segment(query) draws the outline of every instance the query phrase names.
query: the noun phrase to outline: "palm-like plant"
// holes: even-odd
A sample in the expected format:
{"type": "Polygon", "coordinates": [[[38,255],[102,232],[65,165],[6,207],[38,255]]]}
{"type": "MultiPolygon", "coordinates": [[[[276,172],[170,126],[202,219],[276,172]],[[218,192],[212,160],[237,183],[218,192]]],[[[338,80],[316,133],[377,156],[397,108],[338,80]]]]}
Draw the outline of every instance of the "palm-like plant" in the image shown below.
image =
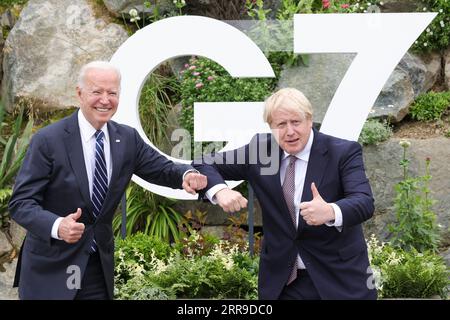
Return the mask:
{"type": "Polygon", "coordinates": [[[0,228],[7,228],[9,224],[9,220],[7,210],[7,205],[12,192],[11,187],[11,183],[22,163],[24,157],[31,137],[34,120],[31,116],[23,131],[22,126],[24,118],[25,109],[23,103],[19,109],[18,114],[13,125],[9,138],[4,138],[4,129],[8,126],[2,121],[4,120],[5,110],[3,103],[0,102],[0,131],[1,135],[0,140],[0,146],[3,147],[3,154],[0,166],[0,228]]]}
{"type": "MultiPolygon", "coordinates": [[[[173,204],[174,200],[162,199],[150,192],[143,189],[132,182],[126,191],[126,200],[127,198],[126,211],[127,218],[126,227],[126,234],[130,235],[135,232],[139,231],[165,241],[168,242],[172,240],[177,241],[180,239],[180,233],[178,226],[182,220],[182,215],[169,206],[173,204]]],[[[115,215],[113,222],[113,230],[117,237],[120,234],[121,222],[121,215],[115,215]]]]}
{"type": "Polygon", "coordinates": [[[11,183],[22,163],[28,145],[30,140],[34,121],[31,116],[23,131],[22,127],[25,109],[23,103],[19,109],[18,114],[11,129],[13,131],[6,133],[4,132],[7,126],[4,122],[5,110],[3,103],[0,102],[0,147],[3,154],[0,166],[0,229],[5,235],[12,247],[9,252],[0,253],[0,271],[4,270],[3,263],[11,261],[17,255],[17,249],[13,242],[12,237],[9,231],[9,220],[8,205],[12,192],[11,183]],[[9,138],[5,137],[9,134],[9,138]]]}

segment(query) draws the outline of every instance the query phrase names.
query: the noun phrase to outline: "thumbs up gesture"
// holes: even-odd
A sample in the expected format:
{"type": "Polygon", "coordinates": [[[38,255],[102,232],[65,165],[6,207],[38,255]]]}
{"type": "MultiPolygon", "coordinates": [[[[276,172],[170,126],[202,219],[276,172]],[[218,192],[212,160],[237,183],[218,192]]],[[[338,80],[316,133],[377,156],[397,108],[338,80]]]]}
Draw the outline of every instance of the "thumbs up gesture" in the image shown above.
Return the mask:
{"type": "Polygon", "coordinates": [[[59,238],[60,238],[68,243],[74,243],[78,241],[81,237],[86,226],[82,223],[76,221],[81,217],[82,211],[79,207],[77,211],[68,215],[61,220],[58,230],[58,234],[59,238]]]}
{"type": "Polygon", "coordinates": [[[321,196],[315,185],[314,181],[311,185],[311,189],[313,197],[312,201],[306,202],[302,202],[300,205],[300,213],[303,218],[308,225],[318,226],[335,219],[335,215],[332,206],[325,201],[321,196]]]}

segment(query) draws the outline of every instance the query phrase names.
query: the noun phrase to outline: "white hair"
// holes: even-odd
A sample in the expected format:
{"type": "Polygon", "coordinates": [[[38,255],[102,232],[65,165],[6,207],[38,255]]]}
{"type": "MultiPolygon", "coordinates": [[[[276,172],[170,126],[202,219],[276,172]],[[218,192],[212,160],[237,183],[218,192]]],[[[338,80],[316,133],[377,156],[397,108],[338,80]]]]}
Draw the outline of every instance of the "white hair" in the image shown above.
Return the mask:
{"type": "Polygon", "coordinates": [[[113,71],[117,74],[119,82],[119,89],[120,91],[120,86],[121,74],[119,69],[110,62],[97,60],[98,61],[93,61],[86,64],[81,68],[78,78],[78,82],[77,84],[79,88],[83,88],[85,83],[84,82],[87,71],[93,69],[98,69],[102,70],[113,71]]]}

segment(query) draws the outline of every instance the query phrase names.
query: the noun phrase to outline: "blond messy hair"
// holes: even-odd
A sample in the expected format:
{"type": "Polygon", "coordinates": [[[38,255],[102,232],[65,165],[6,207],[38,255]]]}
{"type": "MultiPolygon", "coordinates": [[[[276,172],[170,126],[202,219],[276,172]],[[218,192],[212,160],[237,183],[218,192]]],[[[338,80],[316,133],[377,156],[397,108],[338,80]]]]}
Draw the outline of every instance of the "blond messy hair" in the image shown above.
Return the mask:
{"type": "Polygon", "coordinates": [[[264,121],[270,125],[272,121],[272,115],[275,110],[281,109],[298,113],[306,119],[311,120],[313,116],[312,106],[309,100],[305,96],[302,92],[294,88],[284,88],[279,90],[270,96],[265,100],[264,111],[263,115],[264,121]]]}

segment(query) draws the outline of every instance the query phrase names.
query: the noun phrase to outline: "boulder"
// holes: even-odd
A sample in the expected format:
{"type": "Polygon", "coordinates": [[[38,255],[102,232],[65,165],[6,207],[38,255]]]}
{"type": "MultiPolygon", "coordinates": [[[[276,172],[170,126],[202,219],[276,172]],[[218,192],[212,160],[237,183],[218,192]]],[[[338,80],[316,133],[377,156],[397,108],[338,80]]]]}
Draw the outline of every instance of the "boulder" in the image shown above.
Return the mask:
{"type": "Polygon", "coordinates": [[[4,74],[2,86],[2,97],[7,108],[13,108],[19,98],[24,98],[34,101],[34,108],[67,108],[78,105],[75,93],[75,88],[80,67],[87,62],[94,60],[109,60],[115,51],[128,37],[126,31],[120,26],[116,24],[107,24],[103,20],[95,18],[92,8],[86,0],[30,0],[22,11],[18,20],[5,42],[3,66],[4,74]]]}

